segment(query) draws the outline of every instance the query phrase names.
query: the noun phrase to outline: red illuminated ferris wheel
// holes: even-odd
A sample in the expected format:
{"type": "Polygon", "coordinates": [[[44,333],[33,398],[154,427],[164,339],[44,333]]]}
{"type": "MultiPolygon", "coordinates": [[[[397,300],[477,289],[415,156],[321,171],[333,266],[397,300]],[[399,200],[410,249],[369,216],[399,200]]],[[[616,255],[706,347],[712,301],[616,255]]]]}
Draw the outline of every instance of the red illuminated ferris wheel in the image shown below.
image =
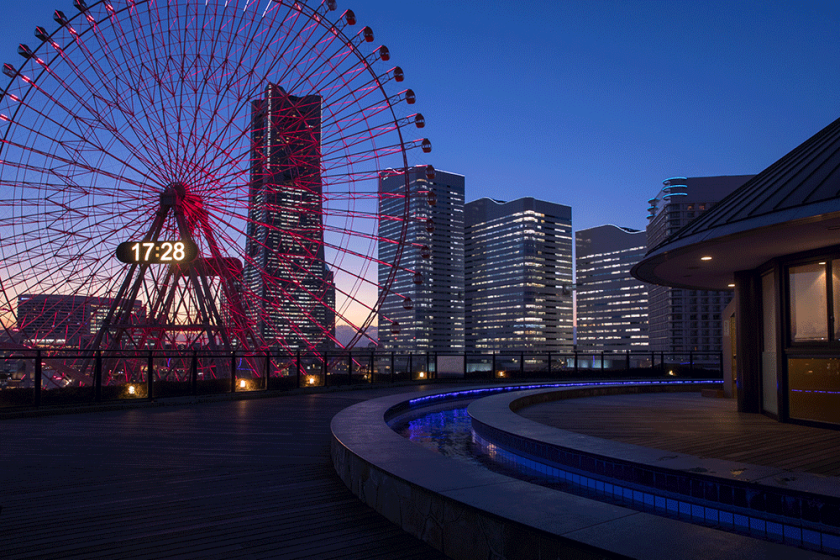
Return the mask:
{"type": "Polygon", "coordinates": [[[34,46],[20,45],[16,62],[3,65],[8,82],[0,94],[0,316],[5,333],[1,348],[162,349],[187,346],[218,350],[314,351],[340,347],[335,325],[352,327],[357,341],[371,325],[400,265],[408,215],[408,183],[400,213],[380,215],[379,175],[408,169],[412,150],[430,151],[428,139],[415,139],[424,117],[411,111],[415,93],[402,87],[403,70],[389,63],[389,49],[376,45],[371,28],[357,25],[353,11],[336,11],[336,1],[248,0],[75,0],[73,13],[55,12],[53,31],[37,26],[34,46]],[[379,227],[383,220],[402,224],[399,235],[383,238],[379,227]],[[399,246],[395,257],[385,262],[377,256],[380,244],[399,246]]]}

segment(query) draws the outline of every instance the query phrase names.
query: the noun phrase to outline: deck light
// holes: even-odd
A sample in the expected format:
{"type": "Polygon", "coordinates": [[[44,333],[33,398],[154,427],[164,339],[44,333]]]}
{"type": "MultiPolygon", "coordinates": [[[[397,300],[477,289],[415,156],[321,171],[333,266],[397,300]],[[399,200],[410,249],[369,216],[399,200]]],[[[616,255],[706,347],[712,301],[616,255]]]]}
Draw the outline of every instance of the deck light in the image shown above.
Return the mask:
{"type": "Polygon", "coordinates": [[[128,388],[128,391],[130,395],[134,395],[136,390],[135,391],[135,387],[132,385],[131,384],[128,388]]]}
{"type": "Polygon", "coordinates": [[[239,383],[239,387],[244,389],[246,386],[246,381],[243,379],[241,379],[239,383]]]}
{"type": "Polygon", "coordinates": [[[708,261],[712,260],[712,257],[710,256],[704,256],[700,258],[702,259],[700,260],[704,261],[708,261]]]}

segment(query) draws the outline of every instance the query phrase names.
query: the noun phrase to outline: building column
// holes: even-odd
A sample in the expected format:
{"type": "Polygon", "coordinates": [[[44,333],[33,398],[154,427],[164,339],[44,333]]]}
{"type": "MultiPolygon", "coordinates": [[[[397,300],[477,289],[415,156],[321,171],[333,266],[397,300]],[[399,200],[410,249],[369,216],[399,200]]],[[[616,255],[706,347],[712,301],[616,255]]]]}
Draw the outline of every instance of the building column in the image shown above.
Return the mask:
{"type": "Polygon", "coordinates": [[[738,412],[761,413],[761,335],[762,331],[761,286],[761,277],[753,271],[739,271],[735,273],[736,343],[737,390],[738,412]]]}

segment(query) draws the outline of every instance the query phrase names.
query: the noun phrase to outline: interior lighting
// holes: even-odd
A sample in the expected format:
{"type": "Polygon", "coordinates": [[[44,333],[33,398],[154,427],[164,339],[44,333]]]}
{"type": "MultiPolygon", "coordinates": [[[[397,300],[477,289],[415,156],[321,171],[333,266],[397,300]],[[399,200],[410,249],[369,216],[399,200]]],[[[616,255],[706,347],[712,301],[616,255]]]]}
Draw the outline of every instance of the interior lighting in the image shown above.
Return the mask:
{"type": "Polygon", "coordinates": [[[132,385],[131,384],[128,388],[128,391],[130,395],[134,395],[136,391],[135,387],[132,385]]]}
{"type": "Polygon", "coordinates": [[[239,387],[244,389],[246,386],[246,381],[243,379],[241,379],[239,383],[239,387]]]}
{"type": "Polygon", "coordinates": [[[712,260],[712,257],[710,256],[704,256],[700,258],[702,259],[700,260],[704,261],[708,261],[712,260]]]}
{"type": "Polygon", "coordinates": [[[735,284],[733,283],[731,283],[727,285],[728,287],[733,288],[735,287],[735,284]]]}
{"type": "Polygon", "coordinates": [[[425,372],[421,372],[423,371],[419,372],[418,377],[420,378],[424,378],[425,376],[425,372]]]}

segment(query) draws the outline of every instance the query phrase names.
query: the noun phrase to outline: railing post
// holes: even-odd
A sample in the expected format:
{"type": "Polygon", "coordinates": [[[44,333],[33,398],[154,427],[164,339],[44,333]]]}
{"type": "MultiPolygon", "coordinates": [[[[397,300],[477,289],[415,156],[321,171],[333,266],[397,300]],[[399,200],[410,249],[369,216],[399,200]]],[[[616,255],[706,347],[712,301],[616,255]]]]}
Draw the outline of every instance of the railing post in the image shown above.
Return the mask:
{"type": "Polygon", "coordinates": [[[394,381],[395,371],[395,351],[392,350],[391,354],[390,373],[390,380],[392,384],[394,381]]]}
{"type": "Polygon", "coordinates": [[[413,352],[409,352],[409,369],[408,373],[409,381],[413,381],[413,352]]]}
{"type": "Polygon", "coordinates": [[[690,375],[693,379],[694,370],[694,367],[693,352],[690,351],[689,355],[690,369],[690,375]]]}
{"type": "Polygon", "coordinates": [[[664,352],[660,352],[660,362],[661,374],[662,376],[666,375],[666,368],[664,356],[664,352]]]}
{"type": "Polygon", "coordinates": [[[322,372],[324,379],[324,386],[327,387],[327,376],[329,372],[329,365],[328,352],[324,351],[323,355],[322,372]]]}
{"type": "Polygon", "coordinates": [[[271,350],[267,349],[265,355],[266,362],[265,369],[265,377],[264,390],[268,391],[269,387],[269,383],[271,371],[271,356],[270,351],[271,350]]]}
{"type": "Polygon", "coordinates": [[[579,373],[578,354],[577,350],[574,350],[574,370],[576,377],[579,373]]]}
{"type": "MultiPolygon", "coordinates": [[[[297,387],[300,388],[301,380],[301,367],[300,350],[296,350],[296,369],[297,383],[297,387]]],[[[326,387],[326,374],[324,377],[324,384],[326,387]]]]}
{"type": "Polygon", "coordinates": [[[630,368],[630,350],[626,350],[625,369],[626,372],[629,372],[630,368]]]}
{"type": "Polygon", "coordinates": [[[430,353],[427,349],[425,356],[425,362],[426,378],[427,380],[431,379],[430,357],[430,353]]]}
{"type": "Polygon", "coordinates": [[[492,356],[492,362],[491,375],[491,379],[495,379],[496,373],[496,366],[497,368],[496,361],[496,353],[497,352],[493,351],[492,356]]]}
{"type": "Polygon", "coordinates": [[[147,360],[147,398],[149,401],[153,401],[154,391],[154,360],[153,351],[150,349],[148,353],[147,360]]]}
{"type": "Polygon", "coordinates": [[[600,354],[601,363],[601,367],[602,377],[605,370],[605,355],[603,351],[600,354]]]}
{"type": "Polygon", "coordinates": [[[370,362],[369,375],[368,380],[369,383],[373,383],[374,376],[375,354],[375,350],[371,350],[370,362]]]}
{"type": "Polygon", "coordinates": [[[463,378],[466,379],[468,367],[468,354],[466,350],[464,352],[463,378]]]}
{"type": "Polygon", "coordinates": [[[36,408],[40,406],[41,398],[42,374],[42,367],[41,350],[37,348],[36,353],[34,369],[34,385],[33,404],[36,408]]]}
{"type": "Polygon", "coordinates": [[[95,358],[94,375],[94,398],[95,402],[101,402],[102,396],[102,359],[101,350],[97,350],[95,358]]]}
{"type": "Polygon", "coordinates": [[[520,353],[520,378],[524,378],[524,351],[523,351],[521,352],[520,353]]]}
{"type": "Polygon", "coordinates": [[[191,363],[191,381],[192,395],[195,396],[197,395],[197,373],[198,366],[197,349],[194,348],[193,351],[191,363]]]}
{"type": "Polygon", "coordinates": [[[234,349],[231,353],[230,382],[230,392],[235,394],[236,390],[236,352],[234,349]]]}
{"type": "Polygon", "coordinates": [[[724,370],[723,368],[724,360],[724,356],[723,352],[719,352],[719,373],[722,380],[723,378],[723,374],[724,370]]]}
{"type": "Polygon", "coordinates": [[[650,367],[651,371],[651,375],[654,375],[655,361],[655,352],[651,352],[651,363],[650,367]]]}
{"type": "MultiPolygon", "coordinates": [[[[434,365],[434,379],[436,380],[438,377],[438,353],[436,350],[434,353],[434,357],[433,361],[434,365]]],[[[431,381],[432,377],[431,372],[431,367],[427,367],[428,370],[429,368],[429,378],[431,381]]]]}
{"type": "Polygon", "coordinates": [[[352,354],[352,350],[348,350],[348,385],[352,385],[352,371],[353,367],[352,354]]]}
{"type": "Polygon", "coordinates": [[[548,359],[547,368],[547,372],[549,379],[552,375],[552,364],[551,362],[552,358],[550,350],[547,355],[547,361],[548,359]]]}

